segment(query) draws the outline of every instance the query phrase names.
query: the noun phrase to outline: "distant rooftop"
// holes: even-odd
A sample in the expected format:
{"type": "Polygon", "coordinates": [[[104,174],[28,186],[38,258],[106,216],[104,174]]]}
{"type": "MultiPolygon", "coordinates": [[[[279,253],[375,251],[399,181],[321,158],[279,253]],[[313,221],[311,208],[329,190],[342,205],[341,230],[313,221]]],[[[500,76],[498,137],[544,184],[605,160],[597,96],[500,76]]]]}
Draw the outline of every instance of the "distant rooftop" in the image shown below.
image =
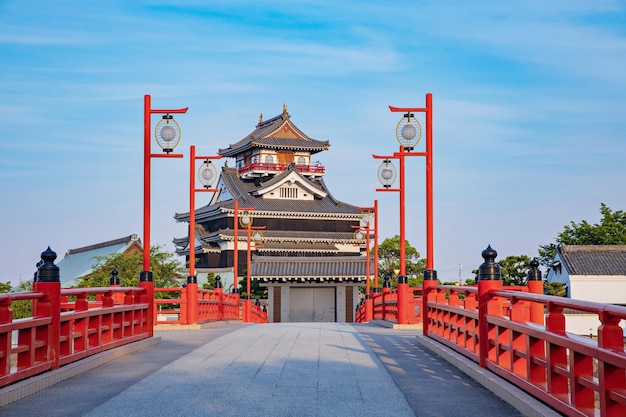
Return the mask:
{"type": "Polygon", "coordinates": [[[128,250],[131,246],[136,245],[141,249],[141,244],[140,240],[136,234],[125,237],[70,250],[67,251],[63,259],[57,264],[60,269],[60,274],[61,286],[64,288],[76,286],[80,277],[86,276],[93,272],[93,267],[98,258],[106,257],[116,253],[123,253],[128,250]]]}
{"type": "Polygon", "coordinates": [[[573,245],[559,244],[558,251],[570,275],[626,275],[626,245],[573,245]]]}

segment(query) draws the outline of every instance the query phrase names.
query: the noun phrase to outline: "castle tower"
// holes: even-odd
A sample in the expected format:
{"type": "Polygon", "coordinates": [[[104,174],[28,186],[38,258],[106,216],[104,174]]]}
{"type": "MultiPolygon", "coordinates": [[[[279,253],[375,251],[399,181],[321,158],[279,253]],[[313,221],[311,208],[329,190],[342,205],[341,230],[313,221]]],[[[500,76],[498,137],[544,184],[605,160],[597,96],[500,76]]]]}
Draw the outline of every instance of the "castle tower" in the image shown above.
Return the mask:
{"type": "MultiPolygon", "coordinates": [[[[218,152],[221,156],[235,159],[235,167],[223,166],[216,192],[207,206],[197,209],[194,249],[196,253],[198,282],[202,282],[202,274],[213,272],[221,276],[225,291],[233,285],[234,215],[234,200],[243,208],[256,208],[252,213],[254,226],[265,226],[263,243],[259,246],[252,243],[251,278],[268,289],[268,314],[270,322],[302,322],[323,321],[352,322],[358,299],[358,287],[365,284],[366,259],[354,237],[354,226],[358,226],[362,210],[334,198],[324,182],[325,167],[312,159],[315,154],[328,150],[329,142],[312,139],[295,126],[285,105],[282,114],[265,121],[261,118],[254,131],[239,141],[218,152]]],[[[247,253],[247,235],[240,229],[238,240],[238,262],[239,280],[245,277],[247,253]]],[[[190,248],[188,237],[174,239],[178,254],[188,256],[190,248]]],[[[175,214],[175,219],[180,222],[189,222],[189,213],[175,214]]]]}

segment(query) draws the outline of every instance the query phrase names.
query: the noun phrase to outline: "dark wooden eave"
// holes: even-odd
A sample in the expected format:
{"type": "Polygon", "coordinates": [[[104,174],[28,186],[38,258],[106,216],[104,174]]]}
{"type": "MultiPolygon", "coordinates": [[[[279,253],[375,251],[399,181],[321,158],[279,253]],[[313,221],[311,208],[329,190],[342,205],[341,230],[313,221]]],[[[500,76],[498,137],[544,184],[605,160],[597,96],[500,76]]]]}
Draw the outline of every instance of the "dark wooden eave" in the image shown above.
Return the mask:
{"type": "Polygon", "coordinates": [[[219,149],[218,154],[224,157],[234,157],[252,148],[262,148],[282,150],[305,151],[314,154],[328,149],[331,144],[327,141],[321,141],[310,138],[305,134],[291,122],[289,114],[285,110],[282,114],[257,124],[256,129],[244,138],[224,149],[219,149]],[[287,128],[290,134],[282,138],[280,130],[287,128]]]}

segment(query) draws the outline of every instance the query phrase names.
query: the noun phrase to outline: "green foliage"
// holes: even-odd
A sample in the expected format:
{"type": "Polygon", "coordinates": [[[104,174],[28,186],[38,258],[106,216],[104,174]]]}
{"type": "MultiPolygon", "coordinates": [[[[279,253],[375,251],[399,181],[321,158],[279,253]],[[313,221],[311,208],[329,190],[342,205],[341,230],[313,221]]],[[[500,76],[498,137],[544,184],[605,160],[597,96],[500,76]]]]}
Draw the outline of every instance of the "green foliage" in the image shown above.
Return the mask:
{"type": "Polygon", "coordinates": [[[9,281],[5,283],[1,283],[0,281],[0,293],[10,293],[13,287],[10,281],[9,281]]]}
{"type": "Polygon", "coordinates": [[[520,255],[516,256],[509,256],[497,262],[501,268],[502,281],[504,286],[522,286],[526,285],[527,276],[530,269],[530,263],[531,259],[525,255],[520,255]]]}
{"type": "MultiPolygon", "coordinates": [[[[139,275],[143,268],[143,253],[138,251],[118,254],[114,254],[104,257],[97,257],[96,262],[93,266],[94,272],[88,276],[81,278],[78,287],[108,287],[112,269],[117,269],[121,286],[138,286],[139,275]]],[[[154,286],[157,288],[163,288],[180,287],[183,276],[179,271],[181,266],[179,262],[175,260],[175,255],[161,250],[161,246],[152,246],[150,252],[150,267],[153,274],[154,286]]]]}
{"type": "MultiPolygon", "coordinates": [[[[398,234],[393,237],[385,239],[378,247],[378,266],[379,282],[382,283],[382,277],[388,274],[391,278],[396,276],[394,270],[400,269],[400,238],[398,234]]],[[[423,279],[423,272],[425,269],[426,263],[425,259],[421,258],[419,252],[405,240],[405,262],[406,274],[409,278],[409,286],[420,286],[423,279]]]]}
{"type": "MultiPolygon", "coordinates": [[[[19,300],[12,302],[11,307],[13,311],[13,319],[27,318],[32,316],[32,300],[19,300]]],[[[21,282],[14,290],[11,282],[0,283],[0,293],[2,293],[32,291],[32,282],[27,281],[25,282],[21,282]]]]}
{"type": "Polygon", "coordinates": [[[561,243],[575,245],[622,245],[626,244],[626,212],[621,210],[613,211],[603,203],[601,203],[600,210],[602,217],[599,224],[591,224],[584,220],[579,223],[571,221],[569,225],[564,226],[564,230],[557,235],[555,242],[540,246],[538,251],[540,256],[539,260],[542,265],[548,266],[553,260],[557,250],[557,245],[561,243]]]}
{"type": "Polygon", "coordinates": [[[567,288],[563,283],[559,282],[553,282],[549,283],[546,281],[544,281],[544,293],[548,295],[558,296],[559,297],[566,297],[567,295],[567,288]]]}
{"type": "Polygon", "coordinates": [[[466,279],[465,281],[465,285],[474,285],[476,282],[476,280],[474,279],[466,279]]]}
{"type": "Polygon", "coordinates": [[[413,276],[409,276],[408,281],[409,288],[410,287],[421,287],[423,282],[423,274],[419,275],[413,276]]]}
{"type": "Polygon", "coordinates": [[[207,283],[203,283],[202,286],[202,288],[206,290],[210,290],[214,289],[215,283],[215,273],[211,272],[209,272],[207,276],[207,283]]]}
{"type": "MultiPolygon", "coordinates": [[[[251,279],[250,287],[251,299],[260,298],[267,298],[267,288],[261,288],[259,281],[255,279],[251,279]]],[[[247,276],[239,281],[240,296],[243,300],[247,295],[247,276]]],[[[245,270],[242,272],[245,274],[245,270]]]]}

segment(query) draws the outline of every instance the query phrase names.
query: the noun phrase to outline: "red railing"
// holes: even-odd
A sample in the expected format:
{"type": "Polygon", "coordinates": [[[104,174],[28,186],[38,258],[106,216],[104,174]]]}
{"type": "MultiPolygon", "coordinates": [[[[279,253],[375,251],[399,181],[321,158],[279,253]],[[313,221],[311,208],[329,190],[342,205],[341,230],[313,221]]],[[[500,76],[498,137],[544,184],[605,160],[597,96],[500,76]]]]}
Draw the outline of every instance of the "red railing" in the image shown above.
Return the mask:
{"type": "MultiPolygon", "coordinates": [[[[394,323],[398,323],[398,296],[396,288],[392,290],[384,288],[382,292],[376,292],[371,294],[373,312],[372,316],[374,320],[382,320],[389,321],[394,323]]],[[[422,293],[422,287],[410,287],[408,300],[409,316],[407,322],[409,324],[421,323],[422,293]]],[[[355,314],[355,322],[366,322],[365,303],[361,303],[357,307],[355,314]]]]}
{"type": "Polygon", "coordinates": [[[523,389],[562,413],[578,416],[626,416],[626,354],[624,350],[624,331],[619,325],[621,320],[626,320],[626,308],[617,306],[507,290],[490,289],[481,295],[476,287],[437,286],[426,289],[426,320],[424,334],[448,346],[523,389]],[[600,323],[597,341],[567,333],[564,309],[596,314],[600,323]],[[529,322],[530,308],[540,305],[547,311],[545,325],[529,322]]]}
{"type": "MultiPolygon", "coordinates": [[[[37,291],[0,294],[0,387],[84,358],[97,353],[149,337],[149,314],[152,307],[154,324],[197,324],[225,320],[240,320],[240,304],[238,294],[226,294],[217,290],[197,290],[197,305],[189,306],[187,288],[157,288],[153,292],[163,294],[170,298],[154,299],[153,304],[141,301],[141,296],[147,291],[140,287],[118,287],[61,289],[58,283],[36,283],[37,291]],[[32,302],[33,317],[14,320],[11,308],[13,301],[27,300],[32,302]],[[197,320],[190,320],[194,313],[197,320]],[[197,312],[190,313],[195,308],[197,312]]],[[[267,313],[262,311],[259,305],[251,308],[250,322],[267,324],[267,313]]]]}
{"type": "Polygon", "coordinates": [[[36,291],[5,294],[0,294],[0,386],[4,386],[91,355],[148,337],[147,323],[149,305],[140,303],[139,296],[144,290],[136,287],[118,288],[61,289],[59,283],[36,283],[36,291]],[[22,300],[28,300],[32,302],[33,317],[13,320],[11,303],[22,300]],[[114,304],[114,296],[117,292],[124,295],[123,304],[114,304]],[[63,303],[64,311],[61,310],[61,300],[68,297],[76,301],[63,303]],[[99,302],[88,302],[88,295],[99,298],[99,302]]]}
{"type": "Polygon", "coordinates": [[[198,324],[224,320],[240,320],[240,315],[239,297],[238,294],[227,294],[217,290],[211,290],[199,289],[195,290],[197,302],[196,306],[191,306],[188,302],[189,296],[186,288],[181,287],[179,288],[155,288],[155,293],[169,294],[169,298],[154,299],[155,307],[155,324],[198,324]]]}
{"type": "Polygon", "coordinates": [[[251,311],[250,317],[250,321],[254,323],[267,323],[268,319],[267,312],[262,311],[262,310],[261,306],[255,305],[253,305],[250,311],[251,311]]]}
{"type": "MultiPolygon", "coordinates": [[[[238,174],[241,175],[248,172],[255,171],[284,172],[289,164],[262,163],[260,162],[256,162],[242,167],[238,169],[238,174]]],[[[305,164],[301,165],[295,165],[296,170],[302,173],[317,174],[321,175],[325,173],[325,167],[320,165],[308,165],[305,164]]]]}

